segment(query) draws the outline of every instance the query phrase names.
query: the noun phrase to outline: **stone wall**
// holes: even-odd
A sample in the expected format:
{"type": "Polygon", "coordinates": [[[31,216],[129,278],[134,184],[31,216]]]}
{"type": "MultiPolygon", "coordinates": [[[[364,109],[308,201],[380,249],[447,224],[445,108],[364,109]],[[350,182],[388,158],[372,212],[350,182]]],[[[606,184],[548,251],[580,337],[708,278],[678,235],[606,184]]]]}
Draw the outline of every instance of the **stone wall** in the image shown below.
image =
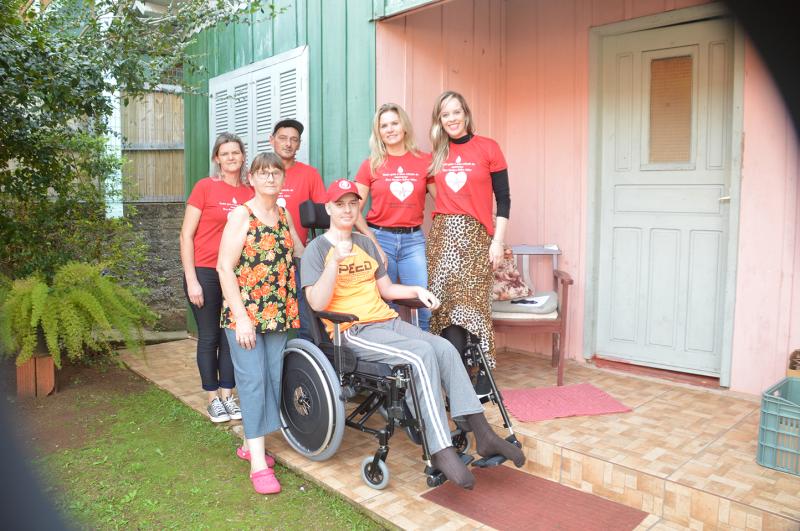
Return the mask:
{"type": "MultiPolygon", "coordinates": [[[[158,312],[162,317],[155,327],[160,330],[185,330],[187,305],[183,289],[183,275],[179,247],[179,236],[185,207],[184,203],[135,203],[136,213],[130,218],[136,229],[144,233],[149,247],[148,261],[145,265],[147,282],[150,293],[147,302],[154,311],[158,312]]],[[[125,214],[130,215],[131,209],[126,205],[125,214]]]]}

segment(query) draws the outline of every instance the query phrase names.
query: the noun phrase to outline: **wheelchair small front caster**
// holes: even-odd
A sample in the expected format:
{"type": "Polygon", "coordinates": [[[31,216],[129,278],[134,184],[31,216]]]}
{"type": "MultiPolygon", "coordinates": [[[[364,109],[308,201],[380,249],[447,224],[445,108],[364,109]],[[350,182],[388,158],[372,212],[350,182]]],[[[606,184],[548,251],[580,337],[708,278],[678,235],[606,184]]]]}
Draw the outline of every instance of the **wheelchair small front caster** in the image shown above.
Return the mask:
{"type": "Polygon", "coordinates": [[[451,432],[451,438],[453,445],[459,454],[470,454],[472,449],[471,439],[469,438],[467,433],[459,428],[451,432]]]}
{"type": "Polygon", "coordinates": [[[375,457],[366,457],[361,464],[361,476],[365,483],[373,489],[380,490],[384,489],[389,484],[390,475],[388,467],[383,460],[378,460],[377,471],[373,463],[375,457]]]}
{"type": "Polygon", "coordinates": [[[439,486],[446,482],[447,480],[443,473],[438,471],[428,474],[427,479],[427,486],[431,488],[439,486]]]}

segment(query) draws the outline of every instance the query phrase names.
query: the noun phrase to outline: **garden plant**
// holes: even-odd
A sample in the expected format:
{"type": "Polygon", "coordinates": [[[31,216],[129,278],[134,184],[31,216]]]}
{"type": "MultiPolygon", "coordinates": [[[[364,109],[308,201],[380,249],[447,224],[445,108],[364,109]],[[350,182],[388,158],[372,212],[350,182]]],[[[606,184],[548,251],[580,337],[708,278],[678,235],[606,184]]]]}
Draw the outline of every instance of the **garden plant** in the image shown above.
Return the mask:
{"type": "Polygon", "coordinates": [[[19,366],[29,360],[36,352],[39,342],[52,357],[56,367],[61,368],[62,348],[71,360],[79,360],[89,353],[109,353],[118,333],[130,349],[142,346],[142,326],[153,322],[156,316],[128,289],[102,273],[102,266],[75,262],[59,267],[50,286],[40,274],[33,274],[12,283],[0,308],[0,338],[5,354],[18,353],[16,362],[19,366]]]}

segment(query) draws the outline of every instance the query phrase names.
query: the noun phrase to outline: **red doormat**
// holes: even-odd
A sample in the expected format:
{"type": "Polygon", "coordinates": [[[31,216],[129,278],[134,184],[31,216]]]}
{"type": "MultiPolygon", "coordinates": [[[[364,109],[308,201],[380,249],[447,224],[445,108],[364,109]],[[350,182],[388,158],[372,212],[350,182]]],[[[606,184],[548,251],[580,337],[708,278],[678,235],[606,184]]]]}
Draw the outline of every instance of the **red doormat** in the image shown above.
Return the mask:
{"type": "Polygon", "coordinates": [[[646,518],[647,513],[516,470],[506,466],[498,466],[493,468],[473,469],[476,479],[475,487],[471,492],[448,482],[422,495],[426,499],[499,530],[536,530],[587,531],[632,530],[646,518]]]}
{"type": "Polygon", "coordinates": [[[563,417],[627,412],[632,410],[601,390],[588,383],[583,383],[558,387],[554,387],[523,389],[508,389],[502,391],[503,400],[507,409],[519,420],[523,422],[539,421],[563,417]]]}

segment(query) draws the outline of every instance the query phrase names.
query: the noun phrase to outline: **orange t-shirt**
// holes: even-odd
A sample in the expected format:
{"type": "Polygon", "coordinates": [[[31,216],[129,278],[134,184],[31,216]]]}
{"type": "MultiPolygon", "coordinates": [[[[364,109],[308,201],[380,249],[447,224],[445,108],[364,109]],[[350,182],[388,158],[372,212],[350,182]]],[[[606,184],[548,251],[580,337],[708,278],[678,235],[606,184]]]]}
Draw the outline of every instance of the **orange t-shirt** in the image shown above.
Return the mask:
{"type": "MultiPolygon", "coordinates": [[[[343,323],[340,329],[344,331],[355,323],[378,322],[394,318],[399,315],[381,298],[376,280],[386,275],[386,271],[374,245],[368,238],[360,234],[352,233],[353,246],[352,251],[355,255],[347,258],[338,265],[336,283],[331,300],[325,310],[333,312],[350,313],[358,316],[358,320],[352,323],[343,323]]],[[[301,280],[303,289],[316,283],[322,274],[326,264],[333,259],[334,246],[325,235],[313,240],[306,249],[301,260],[301,280]]],[[[329,334],[333,334],[333,324],[329,321],[322,319],[329,334]]]]}

